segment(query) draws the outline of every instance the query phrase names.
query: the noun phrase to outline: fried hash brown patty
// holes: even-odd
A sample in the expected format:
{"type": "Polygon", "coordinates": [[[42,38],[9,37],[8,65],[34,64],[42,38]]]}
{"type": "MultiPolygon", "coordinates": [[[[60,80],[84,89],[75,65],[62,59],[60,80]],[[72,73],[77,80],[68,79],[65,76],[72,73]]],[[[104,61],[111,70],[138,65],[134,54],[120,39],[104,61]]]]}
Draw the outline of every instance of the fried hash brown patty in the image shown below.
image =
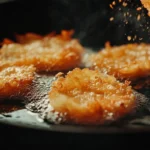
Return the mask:
{"type": "Polygon", "coordinates": [[[108,46],[104,49],[99,52],[99,53],[91,55],[89,60],[88,61],[87,66],[93,66],[100,69],[100,71],[107,73],[110,75],[114,75],[117,79],[121,80],[125,80],[126,79],[131,81],[135,81],[139,79],[149,77],[150,75],[150,45],[144,44],[128,44],[126,45],[110,47],[108,46]]]}
{"type": "Polygon", "coordinates": [[[27,90],[27,88],[32,82],[34,78],[35,70],[36,69],[32,66],[24,66],[20,67],[10,67],[2,69],[1,67],[0,72],[0,98],[9,98],[18,95],[20,95],[27,90]]]}
{"type": "Polygon", "coordinates": [[[102,124],[108,121],[113,121],[119,118],[132,111],[135,106],[135,97],[131,88],[128,82],[122,83],[118,81],[112,76],[101,73],[97,70],[90,70],[86,68],[82,70],[77,68],[68,73],[65,77],[59,76],[54,82],[53,80],[52,86],[49,93],[49,97],[51,106],[53,107],[55,112],[61,113],[62,118],[59,120],[63,120],[65,117],[65,123],[81,124],[90,125],[95,125],[102,124]]]}
{"type": "Polygon", "coordinates": [[[60,71],[67,70],[71,69],[80,65],[81,60],[81,56],[83,52],[83,48],[76,39],[71,39],[71,33],[66,31],[62,31],[61,35],[51,36],[46,36],[39,40],[35,40],[28,42],[26,40],[27,44],[16,44],[16,43],[4,45],[1,49],[0,54],[1,67],[17,66],[30,65],[34,65],[36,68],[38,72],[49,71],[60,71]]]}
{"type": "Polygon", "coordinates": [[[141,2],[143,5],[148,11],[148,15],[150,16],[150,0],[141,0],[141,2]]]}

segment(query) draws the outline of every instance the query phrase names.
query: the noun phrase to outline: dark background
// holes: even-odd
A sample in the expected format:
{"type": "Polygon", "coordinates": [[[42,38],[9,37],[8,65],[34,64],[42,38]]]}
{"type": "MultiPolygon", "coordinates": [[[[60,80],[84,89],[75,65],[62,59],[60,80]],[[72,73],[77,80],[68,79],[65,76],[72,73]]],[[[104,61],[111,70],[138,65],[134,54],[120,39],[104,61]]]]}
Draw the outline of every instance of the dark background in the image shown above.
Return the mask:
{"type": "MultiPolygon", "coordinates": [[[[0,3],[0,40],[7,37],[13,39],[15,33],[20,33],[33,32],[41,34],[45,34],[53,31],[57,31],[58,33],[63,29],[75,29],[75,37],[79,39],[82,44],[97,50],[101,47],[103,47],[106,41],[109,41],[113,44],[117,45],[127,43],[127,35],[137,36],[137,40],[129,42],[150,42],[149,29],[146,28],[149,26],[149,17],[147,17],[147,13],[146,8],[139,12],[136,11],[136,7],[141,6],[140,0],[131,0],[127,7],[123,7],[119,3],[113,10],[109,8],[109,3],[113,0],[44,0],[40,1],[26,0],[16,0],[16,1],[0,3]],[[132,16],[130,17],[124,17],[124,13],[128,11],[132,16]],[[136,20],[138,14],[142,15],[140,22],[136,20]],[[110,17],[114,17],[116,19],[112,22],[108,21],[110,17]],[[130,22],[126,25],[124,24],[126,21],[130,22]]],[[[130,144],[135,147],[140,145],[144,146],[149,143],[149,133],[131,134],[110,134],[106,135],[102,134],[97,135],[79,134],[39,131],[41,130],[33,130],[20,128],[4,125],[0,125],[0,144],[5,144],[6,147],[11,145],[13,143],[17,144],[21,143],[28,144],[54,144],[55,141],[58,144],[55,144],[56,148],[65,144],[73,144],[74,146],[77,144],[84,145],[86,148],[90,146],[90,148],[96,147],[101,149],[106,147],[115,148],[111,146],[116,146],[122,148],[122,146],[128,148],[130,144]]]]}
{"type": "Polygon", "coordinates": [[[6,37],[14,38],[14,33],[20,33],[33,32],[41,34],[45,34],[54,31],[60,32],[63,29],[75,29],[75,37],[79,39],[83,45],[94,48],[98,48],[103,47],[106,41],[110,41],[113,44],[117,45],[127,43],[127,35],[134,37],[136,34],[137,38],[135,41],[131,40],[130,42],[150,42],[150,35],[149,37],[150,30],[146,29],[149,25],[150,19],[147,15],[146,9],[142,9],[142,11],[136,11],[137,7],[141,6],[140,0],[124,0],[128,2],[128,7],[123,7],[121,3],[117,3],[114,9],[110,9],[109,4],[114,0],[44,0],[40,1],[28,0],[14,0],[10,2],[0,4],[0,40],[6,37]],[[137,22],[137,16],[139,13],[141,16],[141,20],[137,22]],[[133,16],[126,16],[125,18],[124,14],[128,12],[133,16]],[[109,19],[111,17],[115,17],[114,21],[110,22],[109,19]],[[128,25],[124,23],[128,21],[128,25]]]}

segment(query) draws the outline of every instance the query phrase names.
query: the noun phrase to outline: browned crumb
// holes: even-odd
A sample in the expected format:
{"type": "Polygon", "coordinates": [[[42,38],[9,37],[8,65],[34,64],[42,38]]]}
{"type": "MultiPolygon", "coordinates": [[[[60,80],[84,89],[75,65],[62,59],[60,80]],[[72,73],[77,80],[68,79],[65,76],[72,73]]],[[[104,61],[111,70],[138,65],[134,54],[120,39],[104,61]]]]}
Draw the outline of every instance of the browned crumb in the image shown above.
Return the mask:
{"type": "Polygon", "coordinates": [[[135,10],[139,11],[142,10],[142,7],[139,7],[135,10]]]}
{"type": "Polygon", "coordinates": [[[150,0],[141,0],[141,2],[143,5],[148,11],[148,15],[150,16],[150,0]]]}
{"type": "Polygon", "coordinates": [[[95,66],[95,67],[100,69],[101,72],[107,73],[116,77],[120,80],[128,80],[126,79],[133,81],[140,79],[138,78],[148,77],[150,74],[150,45],[146,44],[128,44],[120,46],[115,46],[110,48],[110,45],[107,49],[107,47],[102,50],[97,54],[94,54],[90,56],[90,58],[87,63],[88,66],[95,66]]]}
{"type": "Polygon", "coordinates": [[[34,65],[36,68],[38,72],[47,71],[60,71],[67,70],[71,69],[80,65],[82,53],[84,52],[84,49],[76,39],[72,39],[70,31],[61,31],[63,32],[59,35],[55,35],[55,36],[50,35],[43,37],[40,39],[36,39],[36,36],[34,38],[30,38],[34,35],[20,38],[20,43],[27,43],[25,44],[17,44],[15,43],[7,45],[5,43],[1,49],[0,54],[1,52],[0,58],[1,64],[0,66],[6,67],[13,66],[34,65]]]}
{"type": "Polygon", "coordinates": [[[16,34],[16,39],[18,43],[25,44],[38,40],[41,40],[43,37],[40,35],[33,33],[27,33],[24,35],[16,34]]]}
{"type": "Polygon", "coordinates": [[[1,46],[5,44],[8,45],[6,44],[11,44],[15,42],[7,38],[3,38],[5,39],[0,43],[0,47],[1,46]]]}
{"type": "Polygon", "coordinates": [[[90,70],[86,68],[82,70],[77,68],[71,71],[64,77],[59,76],[52,84],[51,91],[50,89],[49,95],[50,103],[56,112],[63,114],[65,114],[65,122],[69,123],[95,125],[102,124],[108,121],[113,121],[119,118],[132,111],[135,106],[135,97],[131,88],[129,85],[129,82],[121,83],[111,76],[101,73],[97,70],[90,70]]]}
{"type": "Polygon", "coordinates": [[[2,98],[10,98],[17,95],[20,95],[27,90],[27,88],[32,82],[34,78],[35,70],[36,69],[32,66],[23,66],[21,67],[12,67],[4,68],[0,68],[0,98],[2,101],[2,98]]]}

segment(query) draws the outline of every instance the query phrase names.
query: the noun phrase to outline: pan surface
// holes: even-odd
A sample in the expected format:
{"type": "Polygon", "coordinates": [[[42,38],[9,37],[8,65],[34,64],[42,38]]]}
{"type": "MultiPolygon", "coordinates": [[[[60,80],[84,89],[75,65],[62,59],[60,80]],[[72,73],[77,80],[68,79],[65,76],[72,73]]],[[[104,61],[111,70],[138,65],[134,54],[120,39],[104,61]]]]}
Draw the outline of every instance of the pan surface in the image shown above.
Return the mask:
{"type": "MultiPolygon", "coordinates": [[[[76,125],[56,124],[52,124],[48,123],[40,118],[38,113],[34,113],[28,110],[33,110],[33,109],[29,107],[32,106],[32,101],[30,106],[30,104],[26,107],[27,109],[22,108],[24,107],[19,107],[19,110],[12,111],[7,113],[0,113],[0,124],[9,125],[24,128],[41,130],[50,131],[70,133],[75,133],[90,134],[88,133],[97,134],[102,134],[129,133],[148,132],[150,132],[150,112],[148,108],[148,112],[145,112],[139,108],[140,114],[138,111],[137,115],[130,118],[124,119],[110,125],[100,126],[90,126],[76,125]]],[[[43,81],[44,81],[45,87],[41,92],[45,95],[43,92],[46,90],[47,92],[47,88],[51,82],[47,82],[52,80],[54,76],[55,75],[51,74],[48,76],[46,75],[43,81]]],[[[88,53],[93,53],[93,52],[92,48],[86,47],[87,54],[88,53]]],[[[149,102],[148,104],[147,108],[148,106],[149,108],[149,102]]],[[[11,102],[14,103],[16,102],[11,102]]]]}
{"type": "Polygon", "coordinates": [[[130,133],[145,132],[149,132],[150,130],[150,116],[147,116],[143,118],[132,121],[132,123],[129,123],[125,125],[121,125],[117,126],[118,125],[104,126],[86,126],[68,125],[59,125],[49,124],[45,122],[38,117],[38,114],[29,112],[25,109],[21,109],[10,113],[1,114],[0,117],[0,123],[3,124],[4,124],[26,128],[34,129],[51,131],[62,132],[76,133],[80,133],[87,134],[85,133],[104,134],[123,133],[130,133]],[[139,123],[141,124],[138,124],[139,123]]]}
{"type": "MultiPolygon", "coordinates": [[[[69,0],[63,1],[55,1],[49,1],[48,0],[49,4],[45,3],[37,3],[35,6],[35,3],[26,3],[23,1],[12,3],[0,5],[1,19],[2,20],[1,27],[3,30],[0,31],[1,37],[2,40],[5,37],[13,38],[14,33],[24,33],[32,31],[33,32],[41,33],[41,28],[43,34],[48,33],[54,30],[59,31],[63,29],[70,29],[74,28],[77,32],[76,36],[85,46],[96,47],[97,51],[107,40],[114,44],[122,44],[128,42],[126,38],[126,33],[132,29],[134,35],[138,35],[139,37],[143,36],[143,42],[149,42],[150,40],[148,31],[144,32],[137,27],[138,24],[131,21],[132,24],[125,26],[121,24],[122,22],[119,17],[115,21],[110,24],[109,19],[112,15],[117,17],[119,12],[111,12],[108,6],[109,6],[111,0],[106,0],[102,4],[101,1],[84,0],[82,3],[75,1],[73,4],[72,0],[69,4],[69,0]]],[[[0,114],[0,124],[6,124],[19,127],[50,131],[64,132],[77,133],[94,133],[96,134],[107,133],[111,134],[116,133],[126,133],[149,132],[150,130],[150,115],[140,117],[122,125],[100,126],[95,127],[91,126],[57,125],[47,123],[38,118],[38,114],[34,114],[29,112],[25,109],[21,109],[10,113],[0,114]]],[[[147,19],[144,18],[143,25],[146,21],[147,24],[147,19]]]]}

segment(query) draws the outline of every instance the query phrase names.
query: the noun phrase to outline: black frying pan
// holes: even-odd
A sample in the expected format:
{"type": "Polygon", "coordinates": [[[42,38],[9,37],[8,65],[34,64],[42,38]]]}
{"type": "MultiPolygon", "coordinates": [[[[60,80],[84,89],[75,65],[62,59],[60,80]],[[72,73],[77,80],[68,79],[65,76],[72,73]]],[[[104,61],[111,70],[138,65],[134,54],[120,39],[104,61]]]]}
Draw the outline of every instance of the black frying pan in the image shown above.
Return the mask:
{"type": "Polygon", "coordinates": [[[101,47],[103,47],[106,41],[110,41],[114,45],[118,45],[126,43],[130,43],[127,39],[127,35],[134,36],[135,34],[138,38],[134,41],[131,40],[130,42],[148,42],[150,41],[149,30],[144,30],[149,24],[150,19],[147,15],[146,8],[138,12],[136,10],[137,7],[141,6],[140,0],[124,0],[128,2],[128,6],[123,8],[121,4],[117,4],[114,10],[110,9],[109,4],[114,0],[102,0],[104,1],[96,0],[45,0],[41,1],[25,0],[4,0],[0,4],[0,15],[1,21],[0,28],[1,26],[0,35],[1,40],[6,37],[14,38],[14,33],[20,33],[33,32],[41,34],[45,34],[54,31],[59,32],[63,29],[75,29],[75,37],[79,39],[82,44],[97,50],[101,47]],[[132,14],[132,17],[128,18],[123,17],[125,12],[128,12],[132,14]],[[143,16],[140,21],[137,21],[137,14],[145,15],[143,16]],[[115,18],[113,22],[108,21],[111,16],[115,18]],[[127,18],[128,23],[126,26],[124,22],[127,18]],[[140,37],[142,40],[138,41],[140,37]],[[118,9],[121,8],[121,11],[118,9]]]}
{"type": "MultiPolygon", "coordinates": [[[[68,0],[47,0],[38,2],[30,1],[23,1],[19,0],[0,4],[0,16],[1,20],[0,27],[0,38],[1,40],[6,37],[9,38],[14,39],[14,34],[18,33],[22,34],[28,32],[33,32],[41,34],[45,34],[54,31],[59,32],[63,29],[75,29],[75,37],[78,38],[83,45],[91,48],[95,51],[104,46],[105,42],[109,41],[113,44],[117,45],[126,43],[128,42],[126,36],[128,34],[132,35],[136,35],[143,38],[142,42],[149,42],[149,34],[148,30],[144,31],[142,30],[140,24],[144,25],[150,20],[146,15],[147,13],[145,9],[140,13],[145,13],[145,17],[141,21],[141,23],[138,22],[133,18],[129,20],[129,24],[125,26],[122,20],[122,12],[120,12],[118,16],[118,11],[119,5],[113,10],[109,9],[109,4],[111,0],[100,1],[96,0],[82,0],[78,1],[68,0]],[[111,16],[115,16],[116,18],[115,22],[110,22],[109,19],[111,16]]],[[[135,120],[136,124],[123,126],[95,127],[76,126],[60,125],[50,125],[37,121],[35,116],[29,115],[26,110],[19,110],[9,114],[5,114],[0,116],[0,122],[6,124],[18,126],[28,128],[32,128],[50,131],[66,132],[81,133],[124,133],[126,132],[131,133],[140,132],[150,132],[150,121],[149,114],[140,120],[135,120]],[[137,123],[140,122],[140,124],[137,123]]],[[[135,8],[141,5],[139,1],[134,0],[135,4],[133,2],[129,5],[127,9],[134,13],[134,8],[135,8]]],[[[133,42],[141,42],[137,38],[137,40],[133,42]]]]}

